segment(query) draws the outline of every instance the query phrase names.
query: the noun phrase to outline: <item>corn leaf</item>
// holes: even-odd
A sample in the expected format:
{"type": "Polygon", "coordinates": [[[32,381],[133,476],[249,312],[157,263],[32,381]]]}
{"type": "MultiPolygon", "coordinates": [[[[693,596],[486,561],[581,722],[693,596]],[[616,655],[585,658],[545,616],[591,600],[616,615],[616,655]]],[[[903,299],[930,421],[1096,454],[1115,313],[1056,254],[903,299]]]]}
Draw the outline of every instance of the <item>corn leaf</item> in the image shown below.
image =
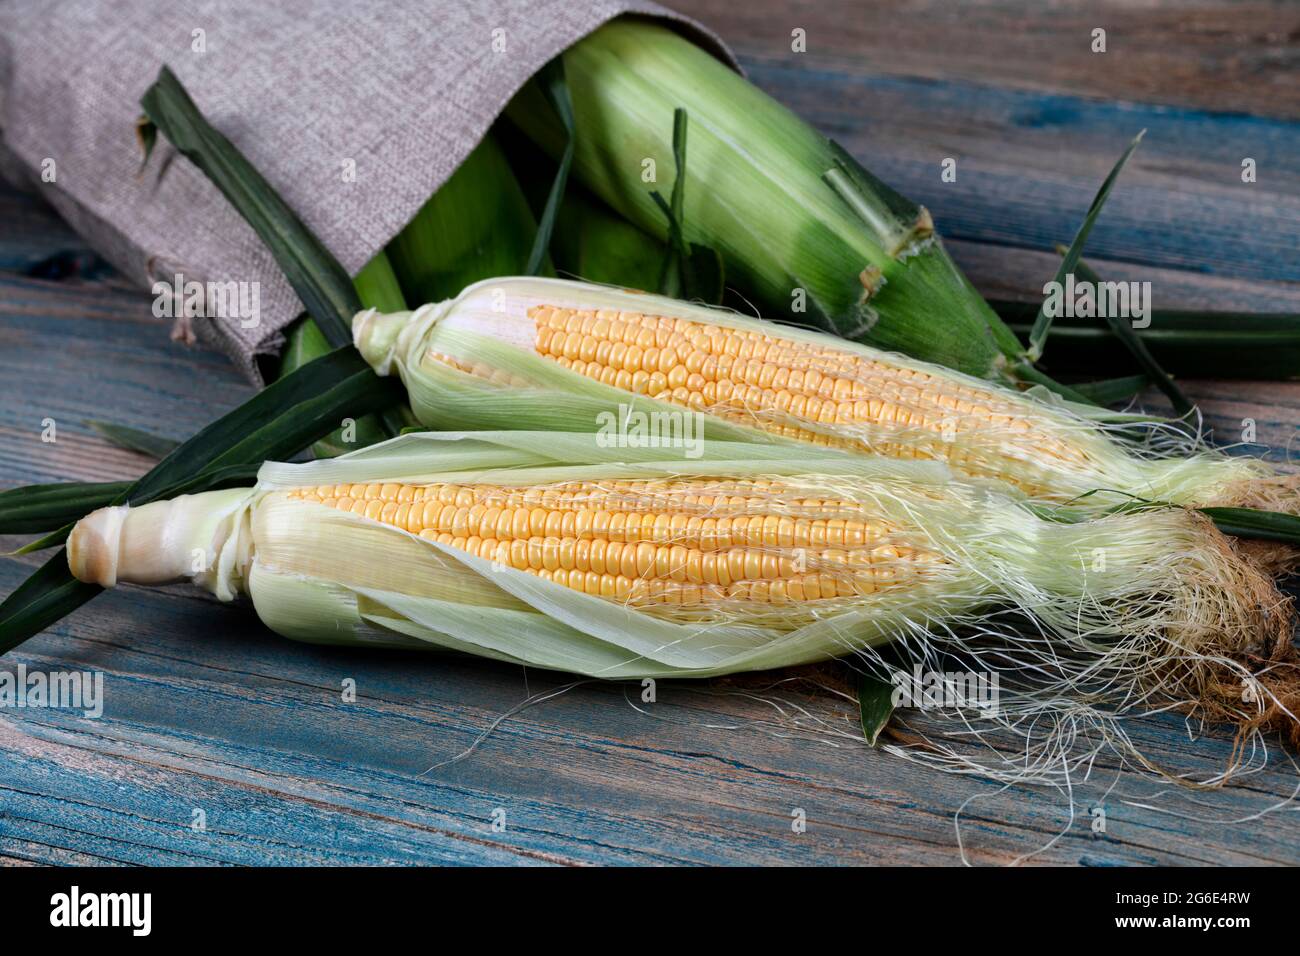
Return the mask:
{"type": "Polygon", "coordinates": [[[1132,399],[1151,382],[1150,378],[1144,374],[1075,384],[1072,388],[1098,405],[1108,405],[1132,399]]]}
{"type": "MultiPolygon", "coordinates": [[[[1195,406],[1156,361],[1126,318],[1107,314],[1105,319],[1114,335],[1122,342],[1155,386],[1162,391],[1170,401],[1178,415],[1185,417],[1194,413],[1195,406]]],[[[1081,260],[1076,260],[1075,270],[1081,279],[1097,288],[1101,280],[1097,273],[1081,260]]]]}
{"type": "Polygon", "coordinates": [[[342,417],[372,411],[378,403],[399,400],[402,391],[394,380],[377,378],[352,347],[338,349],[280,379],[173,450],[161,463],[131,486],[106,500],[105,486],[121,483],[41,485],[9,490],[0,501],[0,526],[14,533],[51,527],[49,523],[33,526],[54,516],[71,521],[107,504],[125,501],[134,504],[152,500],[182,481],[190,480],[211,468],[261,462],[268,458],[290,457],[318,438],[337,428],[342,417]],[[241,462],[237,455],[248,453],[241,462]]]}
{"type": "MultiPolygon", "coordinates": [[[[357,275],[354,284],[362,305],[383,312],[403,311],[408,307],[388,256],[382,249],[357,275]]],[[[404,427],[398,409],[388,409],[375,415],[365,416],[355,422],[352,441],[347,442],[341,428],[312,446],[316,456],[333,456],[390,438],[404,427]]],[[[279,372],[283,375],[330,351],[330,345],[311,317],[304,317],[289,329],[279,372]]]]}
{"type": "Polygon", "coordinates": [[[330,345],[314,321],[309,316],[303,316],[286,330],[286,344],[281,354],[281,359],[278,375],[283,376],[301,367],[311,361],[331,351],[330,345]]]}
{"type": "Polygon", "coordinates": [[[553,182],[538,222],[538,227],[525,270],[527,275],[539,275],[546,260],[554,228],[567,186],[576,146],[576,136],[574,115],[561,57],[557,55],[538,72],[536,80],[560,121],[565,133],[565,142],[553,182]]]}
{"type": "Polygon", "coordinates": [[[898,193],[863,167],[848,151],[833,139],[828,142],[835,165],[824,173],[823,179],[875,235],[880,244],[894,256],[900,254],[909,244],[930,234],[934,226],[924,208],[898,193]]]}
{"type": "MultiPolygon", "coordinates": [[[[354,348],[348,346],[329,353],[271,384],[243,404],[209,425],[181,445],[133,487],[130,498],[133,503],[141,496],[152,494],[213,464],[216,459],[241,443],[252,432],[269,428],[281,417],[289,419],[295,406],[315,398],[341,381],[363,374],[369,369],[354,348]]],[[[372,373],[368,377],[374,393],[382,395],[390,401],[395,397],[393,389],[384,387],[384,382],[372,373]]],[[[338,427],[340,418],[350,413],[372,410],[374,398],[369,398],[364,409],[343,406],[328,430],[338,427]]],[[[308,440],[280,454],[293,455],[313,439],[308,440]]],[[[270,455],[258,454],[247,460],[262,460],[270,455]]],[[[284,421],[280,427],[292,428],[292,422],[284,421]]]]}
{"type": "Polygon", "coordinates": [[[63,482],[19,487],[0,492],[0,535],[36,533],[77,520],[88,512],[107,505],[129,490],[131,481],[115,482],[63,482]]]}
{"type": "Polygon", "coordinates": [[[1212,519],[1219,530],[1226,534],[1258,540],[1267,540],[1300,546],[1300,516],[1245,508],[1219,507],[1205,507],[1198,510],[1212,519]]]}
{"type": "Polygon", "coordinates": [[[864,736],[870,747],[876,747],[880,736],[890,720],[896,708],[893,702],[894,685],[866,671],[859,675],[858,686],[860,721],[864,736]]]}
{"type": "Polygon", "coordinates": [[[205,467],[222,467],[248,462],[290,457],[314,440],[337,426],[340,419],[340,410],[354,414],[380,409],[401,399],[402,391],[398,381],[379,379],[367,368],[322,389],[321,393],[295,405],[290,414],[282,415],[244,437],[208,463],[205,467]]]}
{"type": "MultiPolygon", "coordinates": [[[[400,387],[394,380],[377,378],[350,345],[312,362],[267,387],[243,405],[213,423],[180,446],[112,502],[140,504],[176,493],[175,488],[192,479],[200,488],[206,471],[220,473],[222,468],[244,466],[270,458],[287,457],[333,430],[343,416],[364,414],[393,404],[401,397],[400,387]]],[[[76,582],[67,567],[65,551],[61,551],[0,604],[0,653],[7,651],[85,603],[101,589],[76,582]]]]}
{"type": "MultiPolygon", "coordinates": [[[[170,487],[155,497],[162,499],[173,498],[182,495],[230,487],[251,482],[256,476],[259,465],[251,463],[210,469],[170,487]]],[[[16,556],[36,552],[60,545],[68,538],[77,520],[99,507],[103,507],[117,503],[117,497],[104,500],[102,504],[91,504],[83,498],[76,509],[67,513],[62,527],[15,550],[12,554],[16,556]]],[[[123,486],[128,492],[130,482],[122,483],[106,483],[99,487],[112,487],[123,486]]]]}
{"type": "Polygon", "coordinates": [[[702,301],[714,304],[721,302],[725,284],[723,261],[715,249],[688,242],[685,237],[685,220],[686,151],[688,116],[683,108],[674,109],[673,144],[676,171],[670,203],[656,189],[650,196],[663,212],[668,222],[668,242],[658,284],[658,292],[675,298],[702,301]]]}
{"type": "Polygon", "coordinates": [[[381,312],[404,311],[408,306],[390,259],[384,250],[380,250],[358,273],[353,282],[361,304],[365,308],[373,308],[381,312]]]}
{"type": "Polygon", "coordinates": [[[664,245],[612,211],[599,200],[570,187],[560,213],[557,233],[552,248],[556,269],[560,274],[581,278],[590,282],[644,290],[657,289],[659,266],[664,256],[664,245]]]}
{"type": "Polygon", "coordinates": [[[453,297],[473,282],[490,277],[518,275],[525,271],[536,232],[536,220],[494,133],[489,133],[385,249],[407,302],[415,306],[453,297]]]}
{"type": "Polygon", "coordinates": [[[105,421],[95,420],[86,420],[86,424],[114,445],[160,460],[180,445],[176,440],[155,435],[146,431],[105,421]]]}
{"type": "MultiPolygon", "coordinates": [[[[310,317],[304,317],[289,330],[279,375],[284,375],[329,352],[329,344],[310,317]]],[[[342,428],[337,429],[328,436],[312,444],[312,453],[318,457],[332,457],[350,450],[385,440],[397,432],[390,433],[384,420],[378,415],[368,415],[356,420],[354,426],[353,443],[345,442],[342,428]]]]}
{"type": "MultiPolygon", "coordinates": [[[[1300,378],[1300,315],[1284,313],[1255,313],[1175,309],[1151,309],[1151,323],[1139,336],[1165,371],[1186,378],[1209,377],[1254,380],[1279,380],[1300,378]]],[[[1089,375],[1102,374],[1122,368],[1136,370],[1141,368],[1107,325],[1092,318],[1057,317],[1052,327],[1053,355],[1051,364],[1054,370],[1089,375]]],[[[998,299],[990,304],[1017,334],[1026,335],[1038,310],[1036,304],[998,299]]]]}
{"type": "MultiPolygon", "coordinates": [[[[1055,282],[1063,285],[1067,275],[1074,271],[1090,233],[1121,171],[1140,143],[1146,131],[1142,130],[1132,141],[1112,169],[1095,196],[1079,229],[1064,256],[1054,278],[1055,282]]],[[[1045,343],[1054,318],[1048,314],[1045,302],[1038,312],[1030,334],[1027,355],[1028,362],[1035,362],[1042,356],[1045,343]]]]}
{"type": "Polygon", "coordinates": [[[0,606],[0,655],[5,653],[56,622],[97,595],[102,589],[97,585],[82,583],[74,578],[68,568],[66,549],[62,549],[22,583],[0,606]]]}

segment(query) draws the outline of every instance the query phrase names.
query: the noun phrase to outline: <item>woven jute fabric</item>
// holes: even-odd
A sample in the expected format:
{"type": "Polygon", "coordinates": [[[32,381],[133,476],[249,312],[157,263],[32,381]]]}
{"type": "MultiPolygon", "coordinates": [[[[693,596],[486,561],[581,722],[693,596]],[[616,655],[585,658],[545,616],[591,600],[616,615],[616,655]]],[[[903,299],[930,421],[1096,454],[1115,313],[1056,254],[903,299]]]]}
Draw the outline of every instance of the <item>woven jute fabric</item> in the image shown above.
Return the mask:
{"type": "Polygon", "coordinates": [[[709,32],[672,12],[643,0],[376,0],[347,4],[326,0],[105,0],[10,0],[0,7],[0,158],[7,178],[40,192],[93,247],[130,279],[152,288],[156,282],[258,283],[258,322],[194,318],[193,333],[225,350],[250,378],[258,379],[256,358],[282,345],[282,330],[303,308],[264,246],[210,182],[162,140],[144,170],[136,128],[142,95],[165,63],[176,73],[210,121],[246,155],[349,272],[353,274],[393,237],[468,155],[515,92],[548,60],[611,18],[625,13],[661,17],[725,59],[729,55],[709,32]]]}

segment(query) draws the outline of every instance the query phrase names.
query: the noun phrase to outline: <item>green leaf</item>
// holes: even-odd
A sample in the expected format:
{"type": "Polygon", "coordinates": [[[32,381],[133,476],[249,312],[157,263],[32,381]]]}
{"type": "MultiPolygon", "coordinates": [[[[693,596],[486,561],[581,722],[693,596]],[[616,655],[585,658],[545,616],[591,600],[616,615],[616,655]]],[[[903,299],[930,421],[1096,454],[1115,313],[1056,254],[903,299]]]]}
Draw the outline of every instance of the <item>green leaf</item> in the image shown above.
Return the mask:
{"type": "Polygon", "coordinates": [[[71,533],[77,520],[89,512],[85,512],[80,516],[72,519],[67,523],[57,529],[27,543],[10,553],[11,556],[20,556],[45,550],[62,545],[71,533]]]}
{"type": "MultiPolygon", "coordinates": [[[[1156,361],[1128,320],[1123,317],[1108,314],[1105,319],[1114,335],[1122,342],[1155,386],[1165,394],[1180,417],[1190,416],[1195,410],[1195,406],[1156,361]]],[[[1096,289],[1101,280],[1097,273],[1081,260],[1076,260],[1075,270],[1079,277],[1096,289]]]]}
{"type": "Polygon", "coordinates": [[[1151,382],[1150,378],[1144,374],[1073,384],[1072,388],[1098,405],[1108,405],[1132,399],[1151,382]]]}
{"type": "Polygon", "coordinates": [[[86,424],[114,445],[157,459],[163,458],[179,445],[178,441],[160,436],[138,429],[109,422],[94,419],[86,420],[86,424]]]}
{"type": "MultiPolygon", "coordinates": [[[[1146,131],[1142,130],[1132,141],[1112,169],[1095,196],[1079,229],[1064,256],[1055,276],[1054,282],[1064,286],[1066,276],[1074,271],[1093,226],[1112,189],[1114,184],[1123,168],[1140,143],[1146,131]]],[[[1048,315],[1045,301],[1038,311],[1029,339],[1027,357],[1030,362],[1036,362],[1042,357],[1044,345],[1051,327],[1053,317],[1048,315]]]]}
{"type": "Polygon", "coordinates": [[[1196,509],[1211,518],[1219,530],[1225,534],[1257,540],[1267,540],[1300,546],[1300,516],[1245,508],[1223,507],[1208,507],[1196,509]]]}
{"type": "Polygon", "coordinates": [[[658,283],[658,292],[667,296],[716,304],[720,302],[725,288],[723,260],[716,250],[688,242],[685,237],[684,213],[688,116],[684,109],[678,107],[674,112],[673,143],[676,171],[670,203],[656,190],[651,193],[651,198],[663,212],[668,223],[668,239],[658,283]]]}
{"type": "Polygon", "coordinates": [[[564,72],[562,57],[557,55],[538,72],[536,80],[562,124],[566,140],[554,179],[538,223],[538,227],[525,271],[530,276],[539,275],[546,260],[554,229],[566,188],[576,149],[576,131],[572,104],[564,72]]]}
{"type": "MultiPolygon", "coordinates": [[[[357,275],[354,284],[362,305],[383,312],[406,311],[407,305],[389,257],[382,249],[357,275]]],[[[399,433],[402,424],[399,407],[356,419],[354,441],[350,443],[344,442],[341,429],[312,445],[313,454],[318,458],[331,457],[386,440],[399,433]]],[[[329,344],[310,317],[305,317],[290,328],[281,361],[280,374],[285,374],[330,351],[329,344]]]]}
{"type": "Polygon", "coordinates": [[[876,747],[880,736],[896,709],[893,700],[894,687],[892,683],[884,680],[870,673],[861,672],[858,679],[858,688],[861,725],[865,739],[870,746],[876,747]]]}
{"type": "Polygon", "coordinates": [[[0,535],[38,533],[76,520],[93,510],[110,504],[130,489],[131,482],[65,482],[25,486],[0,492],[0,535]]]}
{"type": "Polygon", "coordinates": [[[557,274],[577,277],[590,282],[634,289],[653,290],[657,288],[660,267],[665,253],[665,245],[611,211],[602,203],[585,195],[571,183],[561,208],[552,242],[551,252],[557,274]]]}
{"type": "Polygon", "coordinates": [[[315,323],[308,316],[303,316],[286,330],[286,344],[281,354],[281,362],[277,377],[281,377],[297,369],[311,361],[331,351],[331,347],[315,323]]]}
{"type": "Polygon", "coordinates": [[[0,606],[0,655],[5,653],[56,622],[97,595],[102,589],[96,585],[83,583],[75,579],[68,568],[66,550],[62,549],[25,580],[0,606]]]}
{"type": "MultiPolygon", "coordinates": [[[[370,369],[353,347],[347,346],[326,354],[271,384],[243,404],[207,426],[181,445],[133,487],[129,500],[134,503],[206,468],[254,431],[269,428],[299,404],[314,398],[344,379],[370,369]]],[[[394,393],[383,386],[386,380],[373,376],[375,387],[387,398],[394,393]]],[[[343,408],[339,413],[339,418],[362,410],[343,408]]],[[[295,453],[313,439],[283,453],[287,455],[295,453]]],[[[261,461],[270,455],[251,455],[248,461],[261,461]]],[[[291,427],[291,423],[283,422],[279,427],[291,427]]],[[[341,424],[337,419],[330,429],[341,424]]]]}
{"type": "Polygon", "coordinates": [[[291,456],[310,443],[338,427],[342,416],[357,416],[381,409],[401,400],[403,394],[400,384],[393,378],[379,378],[368,367],[322,389],[320,394],[297,403],[289,414],[281,415],[244,437],[208,463],[205,467],[232,466],[247,462],[281,459],[291,456]]]}
{"type": "Polygon", "coordinates": [[[368,309],[372,308],[384,313],[406,311],[408,306],[392,264],[386,252],[381,249],[358,273],[353,282],[361,305],[368,309]]]}
{"type": "MultiPolygon", "coordinates": [[[[1209,310],[1151,309],[1150,324],[1139,337],[1167,373],[1187,378],[1223,378],[1257,380],[1300,379],[1300,315],[1289,313],[1255,313],[1209,310]]],[[[1093,318],[1059,316],[1052,325],[1053,356],[1052,369],[1091,376],[1140,367],[1106,323],[1093,318]]],[[[1008,300],[990,300],[990,305],[1017,335],[1027,336],[1037,311],[1037,304],[1008,300]]]]}
{"type": "MultiPolygon", "coordinates": [[[[140,100],[149,121],[168,138],[175,148],[203,171],[265,242],[290,283],[328,341],[337,348],[351,342],[350,321],[360,307],[359,298],[345,270],[252,165],[221,133],[211,126],[170,69],[164,65],[155,82],[140,100]]],[[[147,124],[141,128],[142,141],[148,143],[154,134],[147,124]]]]}
{"type": "MultiPolygon", "coordinates": [[[[105,499],[107,489],[121,487],[124,495],[130,491],[130,483],[126,482],[89,485],[89,490],[75,503],[66,507],[63,519],[65,523],[56,530],[17,549],[11,554],[20,555],[36,552],[62,544],[71,532],[77,520],[99,508],[120,503],[122,494],[105,499]]],[[[261,466],[258,462],[207,469],[199,474],[171,486],[155,496],[153,500],[168,499],[183,495],[253,483],[261,466]]],[[[29,489],[14,489],[23,492],[29,489]]]]}
{"type": "Polygon", "coordinates": [[[536,219],[494,131],[489,133],[389,244],[386,250],[407,302],[415,305],[436,302],[458,295],[466,286],[485,278],[518,275],[525,271],[537,232],[536,219]]]}

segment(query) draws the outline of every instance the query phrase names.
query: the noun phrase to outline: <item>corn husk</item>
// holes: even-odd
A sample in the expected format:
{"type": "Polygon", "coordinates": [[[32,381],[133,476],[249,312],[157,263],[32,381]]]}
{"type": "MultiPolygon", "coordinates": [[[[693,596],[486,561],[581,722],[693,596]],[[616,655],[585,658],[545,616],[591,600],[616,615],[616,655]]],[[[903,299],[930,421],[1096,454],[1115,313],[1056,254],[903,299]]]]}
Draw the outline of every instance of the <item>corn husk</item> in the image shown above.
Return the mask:
{"type": "Polygon", "coordinates": [[[603,203],[571,187],[566,194],[560,210],[552,243],[552,254],[557,274],[564,277],[627,288],[656,291],[667,247],[639,228],[611,211],[603,203]]]}

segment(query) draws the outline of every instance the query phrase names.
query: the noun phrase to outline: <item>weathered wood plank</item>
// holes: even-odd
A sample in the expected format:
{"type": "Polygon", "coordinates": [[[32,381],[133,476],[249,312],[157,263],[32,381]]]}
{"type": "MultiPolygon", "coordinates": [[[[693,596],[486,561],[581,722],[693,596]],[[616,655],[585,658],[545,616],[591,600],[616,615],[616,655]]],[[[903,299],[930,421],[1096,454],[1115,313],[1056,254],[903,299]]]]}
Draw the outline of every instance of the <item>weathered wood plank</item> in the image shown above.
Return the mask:
{"type": "MultiPolygon", "coordinates": [[[[745,680],[693,687],[662,683],[656,704],[630,707],[618,685],[590,684],[510,718],[466,761],[428,770],[467,749],[500,714],[563,679],[520,669],[448,656],[341,651],[304,647],[268,634],[245,609],[224,608],[184,587],[155,592],[123,587],[28,644],[12,657],[32,668],[96,670],[105,674],[105,712],[97,721],[54,710],[0,714],[0,800],[7,807],[0,836],[132,862],[190,857],[189,862],[316,862],[336,848],[338,862],[834,862],[953,862],[952,816],[968,797],[982,796],[963,816],[963,835],[972,861],[1002,864],[1047,843],[1068,820],[1059,795],[945,777],[855,744],[783,739],[745,680]],[[196,807],[208,815],[206,834],[187,830],[196,807]],[[797,807],[808,814],[807,833],[789,830],[797,807]],[[356,681],[357,701],[341,700],[345,679],[356,681]],[[506,831],[492,832],[492,813],[505,809],[506,831]],[[750,729],[710,729],[740,723],[750,729]]],[[[1042,858],[1059,862],[1280,862],[1300,855],[1300,832],[1278,830],[1271,818],[1228,828],[1149,813],[1121,802],[1156,788],[1129,775],[1107,802],[1108,833],[1095,837],[1085,816],[1042,858]]],[[[1225,739],[1187,743],[1174,719],[1134,728],[1135,737],[1171,766],[1208,773],[1228,756],[1225,739]]],[[[1295,785],[1279,767],[1211,799],[1212,816],[1248,816],[1295,785]]],[[[795,687],[781,693],[834,726],[851,727],[854,715],[832,698],[795,687]]],[[[1105,758],[1077,794],[1084,809],[1108,787],[1115,771],[1105,758]]],[[[0,589],[18,581],[16,562],[0,564],[0,589]]]]}
{"type": "Polygon", "coordinates": [[[222,355],[169,341],[167,321],[154,318],[148,293],[100,282],[51,281],[0,273],[0,373],[6,400],[0,411],[0,486],[30,482],[68,480],[108,480],[138,475],[149,467],[149,458],[111,446],[85,424],[85,419],[103,419],[176,438],[186,438],[253,392],[222,355]]]}
{"type": "Polygon", "coordinates": [[[942,81],[967,80],[1041,93],[1068,93],[1121,101],[1139,101],[1290,118],[1300,117],[1300,73],[1296,41],[1300,34],[1300,9],[1285,0],[1172,0],[1138,4],[1089,0],[987,0],[977,4],[930,0],[833,0],[735,3],[728,0],[691,0],[674,5],[714,28],[742,54],[758,57],[791,57],[791,30],[806,30],[808,58],[851,61],[860,72],[916,76],[942,81]],[[1107,53],[1092,52],[1093,29],[1106,29],[1107,53]]]}

